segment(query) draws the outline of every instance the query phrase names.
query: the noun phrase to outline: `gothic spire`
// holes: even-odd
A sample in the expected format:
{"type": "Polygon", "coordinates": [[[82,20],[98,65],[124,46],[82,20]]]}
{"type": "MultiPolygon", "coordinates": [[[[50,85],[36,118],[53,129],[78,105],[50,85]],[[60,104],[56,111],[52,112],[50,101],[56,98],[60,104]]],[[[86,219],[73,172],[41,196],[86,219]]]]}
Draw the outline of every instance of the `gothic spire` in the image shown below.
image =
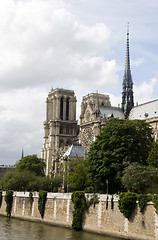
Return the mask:
{"type": "Polygon", "coordinates": [[[126,53],[126,57],[125,68],[123,81],[122,88],[122,109],[124,113],[126,118],[128,118],[130,111],[133,107],[134,106],[133,97],[133,83],[131,74],[130,65],[130,59],[129,42],[129,24],[128,22],[127,29],[127,36],[126,53]]]}

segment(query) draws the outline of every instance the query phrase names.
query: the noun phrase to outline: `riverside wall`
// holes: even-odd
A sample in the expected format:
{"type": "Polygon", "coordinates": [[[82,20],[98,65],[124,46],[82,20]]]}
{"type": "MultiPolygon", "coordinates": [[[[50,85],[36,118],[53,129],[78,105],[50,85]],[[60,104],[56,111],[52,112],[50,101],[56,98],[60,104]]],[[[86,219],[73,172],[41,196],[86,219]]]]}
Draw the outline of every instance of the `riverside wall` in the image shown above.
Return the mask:
{"type": "MultiPolygon", "coordinates": [[[[143,214],[139,212],[138,204],[130,220],[126,219],[123,215],[119,210],[118,205],[118,197],[114,195],[114,207],[115,208],[111,209],[110,195],[109,200],[108,209],[106,209],[106,201],[107,195],[102,195],[98,195],[99,199],[99,203],[95,205],[95,209],[92,205],[89,209],[85,214],[83,224],[83,230],[97,233],[121,237],[128,239],[141,240],[154,240],[158,239],[158,216],[155,211],[153,204],[149,202],[143,214]]],[[[11,216],[12,217],[23,219],[25,220],[38,221],[58,226],[71,227],[72,222],[73,218],[73,204],[71,200],[71,193],[47,193],[47,199],[45,209],[45,214],[42,220],[38,208],[38,193],[36,192],[33,193],[33,199],[32,204],[29,200],[29,192],[14,192],[13,202],[11,216]]],[[[4,197],[6,192],[3,192],[3,197],[2,204],[0,210],[0,215],[6,216],[6,203],[4,197]]]]}

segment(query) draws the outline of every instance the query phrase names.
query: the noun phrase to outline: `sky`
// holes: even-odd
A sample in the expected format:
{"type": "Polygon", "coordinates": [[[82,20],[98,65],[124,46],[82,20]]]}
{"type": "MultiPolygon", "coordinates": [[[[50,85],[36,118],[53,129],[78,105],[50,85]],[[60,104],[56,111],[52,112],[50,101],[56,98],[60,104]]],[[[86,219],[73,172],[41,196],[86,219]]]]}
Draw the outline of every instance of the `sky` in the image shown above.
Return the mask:
{"type": "Polygon", "coordinates": [[[45,102],[49,91],[53,88],[61,88],[74,90],[77,100],[77,119],[79,119],[80,111],[80,106],[83,96],[91,92],[97,92],[110,95],[110,99],[113,106],[118,106],[121,102],[122,83],[125,65],[127,24],[129,21],[131,71],[134,84],[134,102],[139,104],[153,99],[158,98],[158,9],[158,0],[88,0],[0,0],[0,14],[1,18],[0,23],[0,165],[5,164],[14,165],[21,157],[23,148],[24,155],[29,155],[36,154],[40,157],[43,141],[43,123],[45,120],[45,102]]]}

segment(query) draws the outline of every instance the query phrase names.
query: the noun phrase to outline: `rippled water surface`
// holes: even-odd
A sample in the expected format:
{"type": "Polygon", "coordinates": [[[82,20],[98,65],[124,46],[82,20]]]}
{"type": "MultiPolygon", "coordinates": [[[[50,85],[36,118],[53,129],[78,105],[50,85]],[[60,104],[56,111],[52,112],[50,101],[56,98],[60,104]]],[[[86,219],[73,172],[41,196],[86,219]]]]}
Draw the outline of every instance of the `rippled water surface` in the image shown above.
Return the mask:
{"type": "Polygon", "coordinates": [[[15,219],[9,219],[5,217],[0,217],[0,240],[29,240],[27,239],[36,240],[121,240],[120,238],[116,238],[103,236],[100,235],[83,232],[77,232],[69,229],[57,227],[52,226],[40,223],[37,223],[26,221],[15,219]]]}

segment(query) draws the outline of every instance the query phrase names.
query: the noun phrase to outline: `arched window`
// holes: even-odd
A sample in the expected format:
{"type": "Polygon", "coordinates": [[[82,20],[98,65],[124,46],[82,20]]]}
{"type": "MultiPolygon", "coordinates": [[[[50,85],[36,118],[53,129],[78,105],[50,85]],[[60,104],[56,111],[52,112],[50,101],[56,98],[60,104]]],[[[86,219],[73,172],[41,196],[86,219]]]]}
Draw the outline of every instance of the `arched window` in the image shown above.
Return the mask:
{"type": "Polygon", "coordinates": [[[66,101],[66,120],[69,120],[69,98],[67,98],[66,101]]]}
{"type": "Polygon", "coordinates": [[[63,97],[61,97],[60,102],[60,119],[63,120],[63,97]]]}

